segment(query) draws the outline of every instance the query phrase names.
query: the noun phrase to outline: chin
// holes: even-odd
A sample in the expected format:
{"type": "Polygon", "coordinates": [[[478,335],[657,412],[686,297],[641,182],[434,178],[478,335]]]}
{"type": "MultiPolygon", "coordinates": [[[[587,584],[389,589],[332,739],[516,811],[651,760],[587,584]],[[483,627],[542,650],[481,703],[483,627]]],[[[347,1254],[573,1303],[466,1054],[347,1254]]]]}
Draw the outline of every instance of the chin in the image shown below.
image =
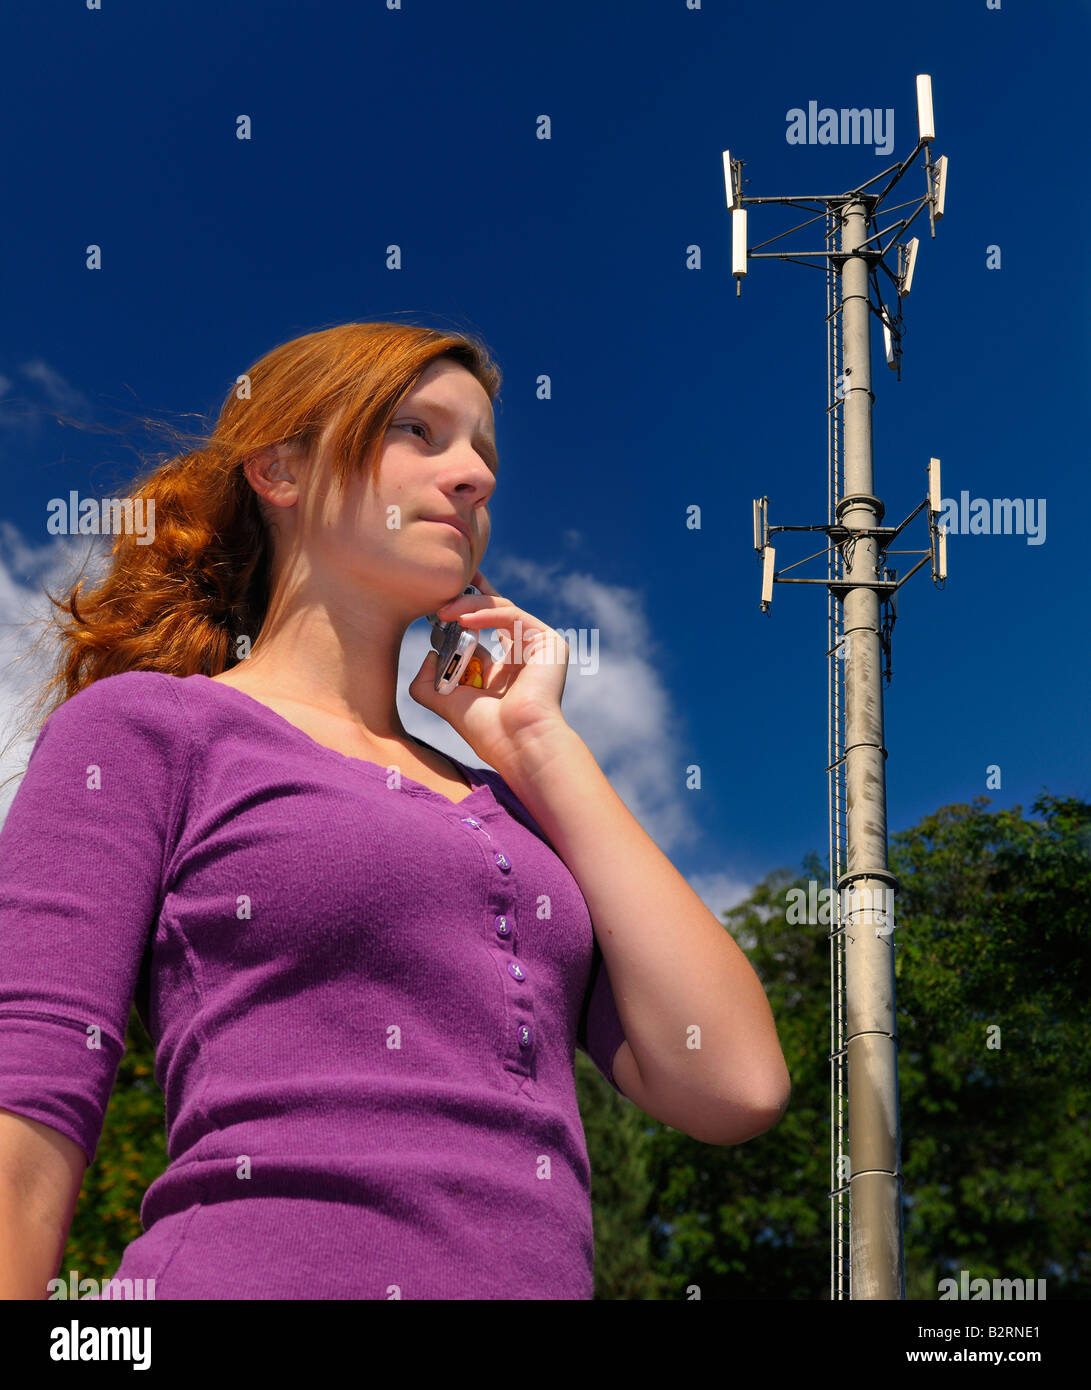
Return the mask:
{"type": "Polygon", "coordinates": [[[419,566],[411,579],[407,576],[401,587],[403,592],[412,594],[417,605],[423,604],[422,612],[430,612],[457,595],[465,588],[476,569],[476,564],[462,558],[452,548],[449,563],[437,563],[434,552],[419,566]]]}

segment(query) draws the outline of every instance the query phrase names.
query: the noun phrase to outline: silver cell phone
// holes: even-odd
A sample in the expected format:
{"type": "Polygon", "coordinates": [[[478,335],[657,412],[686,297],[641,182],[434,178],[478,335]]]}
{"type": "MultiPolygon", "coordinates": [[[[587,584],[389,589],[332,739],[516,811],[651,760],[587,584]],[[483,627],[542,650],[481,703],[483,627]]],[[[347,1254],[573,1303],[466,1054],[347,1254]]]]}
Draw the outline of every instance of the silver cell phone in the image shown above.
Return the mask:
{"type": "MultiPolygon", "coordinates": [[[[431,646],[438,653],[437,670],[433,687],[438,693],[446,694],[457,688],[475,652],[478,642],[476,633],[463,629],[457,621],[440,621],[435,613],[425,615],[432,625],[431,646]]],[[[471,583],[462,590],[459,596],[478,595],[483,592],[471,583]]]]}

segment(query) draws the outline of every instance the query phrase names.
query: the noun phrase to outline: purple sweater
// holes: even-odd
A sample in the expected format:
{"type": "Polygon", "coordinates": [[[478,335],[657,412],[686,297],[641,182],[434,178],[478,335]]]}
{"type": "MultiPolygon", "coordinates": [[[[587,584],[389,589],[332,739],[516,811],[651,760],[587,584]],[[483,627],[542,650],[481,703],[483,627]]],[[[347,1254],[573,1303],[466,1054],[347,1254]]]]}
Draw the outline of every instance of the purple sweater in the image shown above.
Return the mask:
{"type": "Polygon", "coordinates": [[[256,699],[205,677],[135,671],[101,679],[60,706],[45,723],[0,833],[0,1106],[46,1124],[78,1143],[93,1163],[134,1000],[156,1048],[155,1076],[165,1095],[168,1167],[148,1188],[141,1207],[143,1233],[127,1247],[115,1277],[154,1279],[156,1299],[592,1299],[593,1255],[589,1166],[573,1076],[577,1046],[617,1090],[611,1064],[624,1035],[585,901],[573,876],[499,774],[459,763],[475,790],[459,804],[408,778],[324,747],[256,699]]]}

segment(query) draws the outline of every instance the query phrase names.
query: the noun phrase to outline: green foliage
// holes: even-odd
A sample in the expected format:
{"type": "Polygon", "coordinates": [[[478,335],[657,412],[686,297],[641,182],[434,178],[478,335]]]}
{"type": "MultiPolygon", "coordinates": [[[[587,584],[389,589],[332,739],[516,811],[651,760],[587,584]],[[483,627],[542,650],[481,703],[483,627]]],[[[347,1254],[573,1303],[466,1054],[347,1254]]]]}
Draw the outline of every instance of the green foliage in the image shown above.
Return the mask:
{"type": "Polygon", "coordinates": [[[947,807],[898,840],[901,913],[907,923],[897,965],[900,1037],[899,1078],[903,1093],[903,1162],[906,1194],[907,1296],[935,1299],[938,1280],[967,1268],[973,1277],[1045,1278],[1049,1299],[1086,1297],[1091,1279],[1088,1244],[1080,1215],[1090,1207],[1091,1141],[1088,1130],[1087,1002],[1091,994],[1087,909],[1091,887],[1091,805],[1043,795],[1034,805],[1044,821],[1024,821],[1018,809],[988,814],[983,796],[970,807],[947,807]]]}
{"type": "MultiPolygon", "coordinates": [[[[891,868],[900,881],[894,904],[907,1297],[935,1300],[940,1279],[967,1269],[973,1278],[1045,1278],[1048,1299],[1088,1297],[1091,1271],[1082,1214],[1091,1209],[1091,1138],[1088,1126],[1087,1002],[1091,994],[1087,907],[1091,897],[1091,804],[1043,794],[1032,807],[1039,819],[1024,819],[1020,807],[990,813],[987,798],[942,809],[891,840],[891,868]]],[[[768,992],[793,1084],[791,1106],[778,1126],[742,1146],[709,1146],[650,1119],[611,1089],[586,1057],[576,1054],[576,1084],[591,1162],[597,1299],[625,1300],[702,1298],[823,1300],[829,1297],[829,949],[827,928],[786,922],[787,890],[828,881],[824,864],[811,854],[800,876],[776,870],[724,918],[768,992]]],[[[166,1166],[162,1098],[152,1078],[152,1047],[134,1012],[95,1165],[86,1174],[62,1268],[103,1279],[116,1269],[125,1245],[140,1233],[139,1204],[148,1185],[166,1166]]]]}
{"type": "MultiPolygon", "coordinates": [[[[1021,808],[989,813],[988,798],[944,808],[891,840],[891,865],[900,885],[894,901],[907,1298],[936,1300],[939,1280],[966,1268],[972,1278],[1045,1278],[1048,1299],[1087,1297],[1091,1289],[1088,1243],[1081,1215],[1091,1208],[1088,1118],[1087,1002],[1091,992],[1087,905],[1091,897],[1091,804],[1043,794],[1033,805],[1040,820],[1023,820],[1021,808]]],[[[641,1129],[639,1167],[655,1188],[642,1221],[620,1231],[615,1223],[596,1224],[598,1298],[631,1297],[611,1276],[619,1258],[613,1241],[652,1238],[653,1260],[667,1297],[682,1299],[696,1285],[702,1298],[821,1299],[829,1298],[829,948],[826,928],[786,923],[787,889],[829,882],[823,864],[812,854],[799,877],[773,872],[725,920],[765,986],[793,1083],[791,1106],[778,1126],[743,1146],[708,1146],[650,1120],[641,1129]]],[[[594,1108],[612,1091],[595,1074],[585,1120],[594,1177],[611,1161],[594,1108]]]]}

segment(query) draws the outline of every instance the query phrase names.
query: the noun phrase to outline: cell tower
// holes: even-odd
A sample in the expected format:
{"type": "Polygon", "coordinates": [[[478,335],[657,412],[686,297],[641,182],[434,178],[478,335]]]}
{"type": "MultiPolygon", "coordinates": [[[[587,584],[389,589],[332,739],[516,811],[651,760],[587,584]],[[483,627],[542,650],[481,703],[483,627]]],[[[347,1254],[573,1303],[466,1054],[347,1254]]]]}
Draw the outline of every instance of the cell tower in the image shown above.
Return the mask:
{"type": "Polygon", "coordinates": [[[754,545],[762,561],[761,610],[768,612],[775,582],[827,585],[829,858],[830,862],[831,1114],[830,1187],[831,1299],[905,1299],[892,895],[898,884],[888,868],[883,700],[883,678],[889,685],[897,590],[930,559],[933,581],[942,588],[946,577],[946,532],[937,519],[941,509],[940,460],[929,460],[927,495],[897,527],[883,526],[884,505],[876,494],[873,467],[871,365],[871,315],[882,324],[886,362],[900,377],[902,302],[911,290],[919,240],[900,241],[902,234],[927,206],[932,236],[944,212],[948,159],[931,159],[934,125],[930,76],[916,78],[919,139],[911,155],[851,191],[830,195],[757,197],[743,194],[742,161],[723,150],[723,171],[732,227],[732,270],[739,295],[749,259],[776,258],[825,268],[827,289],[828,453],[828,513],[825,525],[769,525],[767,496],[754,502],[754,545]],[[747,245],[747,206],[767,203],[799,207],[816,215],[753,247],[747,245]],[[826,533],[824,549],[777,571],[773,535],[793,531],[826,533]],[[926,194],[884,210],[910,212],[879,229],[880,209],[922,151],[926,194]],[[765,251],[761,248],[824,221],[825,249],[765,251]],[[925,507],[929,526],[928,550],[891,550],[891,544],[925,507]],[[789,576],[786,572],[825,554],[826,579],[789,576]],[[886,562],[894,554],[922,557],[902,578],[886,562]],[[894,284],[893,308],[883,301],[879,270],[894,284]],[[898,257],[893,272],[885,261],[894,248],[898,257]]]}

